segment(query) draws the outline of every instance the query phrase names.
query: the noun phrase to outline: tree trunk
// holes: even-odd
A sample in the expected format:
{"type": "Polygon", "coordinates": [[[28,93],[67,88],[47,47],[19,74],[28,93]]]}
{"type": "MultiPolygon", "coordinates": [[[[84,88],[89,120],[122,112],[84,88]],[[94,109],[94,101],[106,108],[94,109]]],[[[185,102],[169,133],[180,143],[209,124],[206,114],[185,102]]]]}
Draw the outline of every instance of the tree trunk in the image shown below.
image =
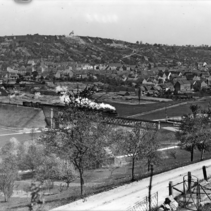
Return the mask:
{"type": "Polygon", "coordinates": [[[148,171],[150,171],[150,169],[151,163],[149,159],[148,160],[148,171]]]}
{"type": "Polygon", "coordinates": [[[83,174],[82,170],[79,170],[80,180],[80,184],[81,194],[81,198],[83,198],[83,191],[84,183],[83,174]]]}
{"type": "Polygon", "coordinates": [[[191,162],[193,162],[194,152],[194,145],[192,145],[191,150],[191,162]]]}
{"type": "Polygon", "coordinates": [[[67,190],[69,188],[70,182],[65,183],[67,184],[67,190]]]}
{"type": "Polygon", "coordinates": [[[8,196],[6,192],[5,191],[4,196],[5,202],[8,202],[8,196]]]}
{"type": "Polygon", "coordinates": [[[135,181],[135,177],[134,173],[135,167],[135,158],[133,156],[132,161],[132,176],[131,181],[135,181]]]}
{"type": "Polygon", "coordinates": [[[201,162],[204,158],[204,146],[201,150],[201,162]]]}

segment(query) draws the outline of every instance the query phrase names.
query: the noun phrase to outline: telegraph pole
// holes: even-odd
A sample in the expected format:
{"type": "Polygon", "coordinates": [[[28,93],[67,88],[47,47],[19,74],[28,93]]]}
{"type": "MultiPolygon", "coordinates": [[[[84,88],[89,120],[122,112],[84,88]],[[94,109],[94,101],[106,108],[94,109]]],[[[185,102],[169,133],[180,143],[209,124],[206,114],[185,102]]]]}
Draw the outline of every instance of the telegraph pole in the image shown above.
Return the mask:
{"type": "Polygon", "coordinates": [[[149,211],[153,210],[152,209],[151,196],[152,183],[153,173],[153,165],[149,166],[151,167],[150,170],[151,170],[150,175],[149,191],[148,199],[149,201],[149,211]]]}

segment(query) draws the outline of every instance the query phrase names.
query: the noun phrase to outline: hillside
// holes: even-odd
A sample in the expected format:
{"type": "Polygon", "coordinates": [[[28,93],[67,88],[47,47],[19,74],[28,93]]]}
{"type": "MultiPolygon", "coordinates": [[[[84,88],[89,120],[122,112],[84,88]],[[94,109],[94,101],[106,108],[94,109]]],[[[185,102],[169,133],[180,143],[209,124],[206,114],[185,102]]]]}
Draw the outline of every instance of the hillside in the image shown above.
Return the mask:
{"type": "Polygon", "coordinates": [[[64,36],[49,36],[34,34],[36,35],[16,36],[10,36],[0,37],[0,59],[1,69],[3,70],[11,63],[15,60],[23,60],[21,61],[32,59],[45,59],[49,61],[60,62],[77,62],[95,64],[112,63],[121,62],[132,65],[140,65],[152,63],[159,66],[173,66],[180,62],[188,65],[206,61],[207,63],[211,63],[211,47],[207,46],[200,46],[196,47],[192,46],[171,46],[156,44],[131,43],[119,40],[115,40],[97,37],[79,36],[66,37],[64,36]]]}
{"type": "Polygon", "coordinates": [[[46,126],[44,113],[43,112],[41,109],[24,107],[13,105],[0,104],[0,118],[1,120],[0,127],[5,127],[24,128],[41,128],[46,126]]]}

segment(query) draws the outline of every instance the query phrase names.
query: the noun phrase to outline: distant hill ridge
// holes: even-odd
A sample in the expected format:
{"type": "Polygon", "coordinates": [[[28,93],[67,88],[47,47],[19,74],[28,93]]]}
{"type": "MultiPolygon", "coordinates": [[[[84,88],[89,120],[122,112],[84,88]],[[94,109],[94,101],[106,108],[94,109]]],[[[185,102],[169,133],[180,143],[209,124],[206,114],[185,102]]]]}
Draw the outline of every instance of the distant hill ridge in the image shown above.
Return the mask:
{"type": "Polygon", "coordinates": [[[33,34],[35,35],[22,35],[4,36],[0,37],[0,59],[1,63],[22,59],[43,59],[56,62],[63,62],[68,61],[75,62],[96,64],[109,63],[117,63],[117,62],[130,65],[140,65],[152,63],[156,66],[176,66],[178,61],[188,65],[198,62],[204,62],[211,63],[211,47],[207,45],[195,46],[188,45],[184,46],[154,44],[143,43],[141,42],[133,43],[125,41],[106,38],[83,36],[45,35],[33,34]]]}

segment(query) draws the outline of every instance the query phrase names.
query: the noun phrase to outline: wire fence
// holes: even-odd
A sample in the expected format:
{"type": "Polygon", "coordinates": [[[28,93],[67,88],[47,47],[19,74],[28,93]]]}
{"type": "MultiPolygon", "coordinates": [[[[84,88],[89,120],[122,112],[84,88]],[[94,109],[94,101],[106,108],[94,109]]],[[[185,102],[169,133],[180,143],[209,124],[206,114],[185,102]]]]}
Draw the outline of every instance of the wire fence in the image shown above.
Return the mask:
{"type": "Polygon", "coordinates": [[[127,211],[155,211],[157,209],[158,205],[158,192],[154,193],[151,197],[151,210],[149,210],[149,197],[147,196],[145,197],[141,200],[136,202],[134,205],[127,208],[127,211]]]}

